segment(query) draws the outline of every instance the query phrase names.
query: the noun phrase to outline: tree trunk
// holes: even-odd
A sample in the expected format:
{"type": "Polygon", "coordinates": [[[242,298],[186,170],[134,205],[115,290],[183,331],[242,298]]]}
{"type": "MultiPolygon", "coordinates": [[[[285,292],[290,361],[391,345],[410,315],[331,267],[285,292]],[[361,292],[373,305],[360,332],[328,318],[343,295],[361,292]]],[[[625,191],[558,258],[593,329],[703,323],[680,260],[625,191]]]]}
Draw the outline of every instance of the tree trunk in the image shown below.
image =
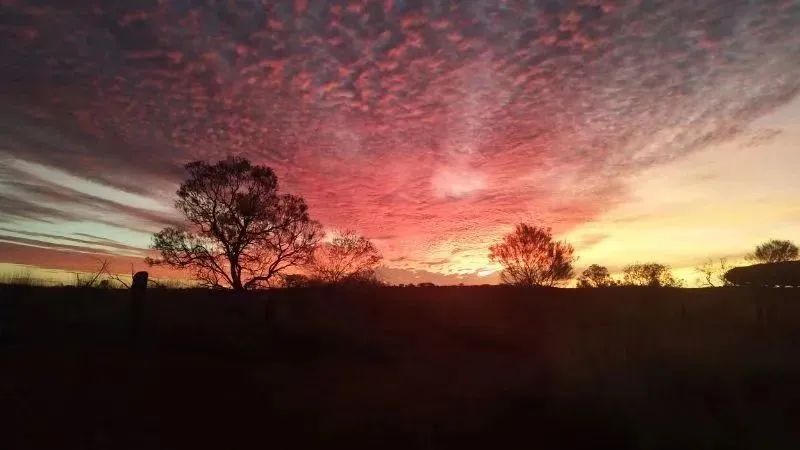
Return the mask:
{"type": "Polygon", "coordinates": [[[230,265],[230,272],[232,284],[232,288],[237,291],[243,291],[244,287],[241,281],[241,269],[238,264],[238,258],[229,257],[230,265]]]}
{"type": "Polygon", "coordinates": [[[244,287],[241,281],[241,274],[239,271],[233,270],[231,271],[232,287],[232,288],[237,291],[243,291],[244,287]]]}

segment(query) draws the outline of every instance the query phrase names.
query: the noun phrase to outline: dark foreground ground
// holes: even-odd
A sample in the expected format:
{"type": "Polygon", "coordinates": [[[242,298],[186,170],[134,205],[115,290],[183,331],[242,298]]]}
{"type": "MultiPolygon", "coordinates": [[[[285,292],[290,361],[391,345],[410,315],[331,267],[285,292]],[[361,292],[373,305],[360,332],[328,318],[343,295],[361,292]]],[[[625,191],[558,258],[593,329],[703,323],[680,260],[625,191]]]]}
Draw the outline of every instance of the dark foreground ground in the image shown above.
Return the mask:
{"type": "Polygon", "coordinates": [[[150,290],[138,339],[130,338],[128,292],[61,288],[0,287],[0,312],[4,325],[0,346],[0,449],[212,449],[266,448],[433,449],[454,448],[627,449],[800,449],[800,289],[650,290],[646,289],[572,290],[520,290],[500,287],[382,288],[367,290],[294,290],[239,296],[222,292],[150,290]]]}

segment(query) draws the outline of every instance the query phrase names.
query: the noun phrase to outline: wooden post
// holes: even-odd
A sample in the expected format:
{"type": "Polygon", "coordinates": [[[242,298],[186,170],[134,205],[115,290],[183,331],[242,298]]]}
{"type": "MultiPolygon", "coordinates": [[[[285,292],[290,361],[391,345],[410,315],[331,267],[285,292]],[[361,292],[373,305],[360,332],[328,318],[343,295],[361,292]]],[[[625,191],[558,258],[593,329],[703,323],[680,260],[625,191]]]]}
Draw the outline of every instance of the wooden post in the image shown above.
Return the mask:
{"type": "Polygon", "coordinates": [[[148,280],[148,272],[144,271],[135,273],[132,280],[131,292],[130,330],[131,339],[135,341],[139,336],[144,314],[144,305],[146,296],[146,292],[148,280]]]}

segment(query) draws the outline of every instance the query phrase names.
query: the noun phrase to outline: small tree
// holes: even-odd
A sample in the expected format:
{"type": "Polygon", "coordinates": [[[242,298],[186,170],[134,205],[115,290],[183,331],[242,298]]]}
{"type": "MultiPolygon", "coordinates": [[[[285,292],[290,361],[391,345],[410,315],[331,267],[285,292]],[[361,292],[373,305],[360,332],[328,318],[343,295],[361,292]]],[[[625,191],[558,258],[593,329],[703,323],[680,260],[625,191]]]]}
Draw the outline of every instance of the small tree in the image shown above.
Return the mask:
{"type": "Polygon", "coordinates": [[[598,288],[614,286],[616,283],[611,277],[607,268],[596,264],[592,264],[586,269],[582,273],[578,280],[577,287],[582,288],[598,288]]]}
{"type": "Polygon", "coordinates": [[[312,276],[326,283],[335,284],[349,279],[354,280],[373,280],[375,269],[381,261],[382,257],[373,243],[366,238],[358,235],[353,230],[343,232],[336,232],[330,242],[326,242],[319,245],[315,252],[314,257],[309,269],[312,276]]]}
{"type": "Polygon", "coordinates": [[[672,274],[670,267],[662,264],[654,263],[637,263],[625,267],[623,272],[624,274],[623,285],[628,286],[668,287],[678,287],[682,286],[682,281],[675,279],[672,274]]]}
{"type": "Polygon", "coordinates": [[[321,225],[309,218],[306,204],[301,197],[277,193],[277,179],[271,168],[255,165],[243,158],[229,158],[213,165],[200,161],[186,164],[190,177],[178,188],[176,206],[191,224],[189,229],[168,227],[154,235],[153,248],[160,252],[160,258],[146,260],[151,265],[162,264],[181,269],[190,269],[203,285],[216,288],[227,287],[239,290],[270,286],[279,274],[289,267],[307,264],[319,239],[321,225]]]}
{"type": "Polygon", "coordinates": [[[790,261],[798,260],[798,247],[792,241],[786,240],[779,240],[773,239],[757,246],[754,252],[746,257],[749,260],[758,263],[776,263],[790,261]]]}
{"type": "Polygon", "coordinates": [[[725,274],[732,268],[728,263],[726,258],[720,258],[716,263],[711,258],[694,268],[695,270],[700,276],[697,281],[697,284],[702,287],[717,287],[728,286],[732,284],[725,278],[725,274]]]}
{"type": "Polygon", "coordinates": [[[525,286],[554,286],[571,278],[573,274],[572,263],[577,259],[573,256],[574,248],[569,243],[553,240],[550,228],[542,228],[525,224],[519,224],[512,233],[505,236],[501,242],[490,247],[490,260],[500,263],[504,267],[500,277],[504,283],[525,286]]]}

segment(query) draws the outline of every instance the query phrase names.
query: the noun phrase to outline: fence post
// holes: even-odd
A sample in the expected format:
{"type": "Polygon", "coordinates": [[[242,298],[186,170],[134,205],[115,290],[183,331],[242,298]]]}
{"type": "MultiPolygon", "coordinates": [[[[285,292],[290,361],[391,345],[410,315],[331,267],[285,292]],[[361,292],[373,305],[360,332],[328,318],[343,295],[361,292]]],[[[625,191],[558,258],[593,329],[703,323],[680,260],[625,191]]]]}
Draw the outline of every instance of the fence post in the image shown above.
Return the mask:
{"type": "Polygon", "coordinates": [[[148,272],[144,271],[139,271],[133,277],[131,287],[130,329],[131,339],[135,341],[139,336],[144,314],[144,305],[146,297],[146,293],[148,280],[148,272]]]}

